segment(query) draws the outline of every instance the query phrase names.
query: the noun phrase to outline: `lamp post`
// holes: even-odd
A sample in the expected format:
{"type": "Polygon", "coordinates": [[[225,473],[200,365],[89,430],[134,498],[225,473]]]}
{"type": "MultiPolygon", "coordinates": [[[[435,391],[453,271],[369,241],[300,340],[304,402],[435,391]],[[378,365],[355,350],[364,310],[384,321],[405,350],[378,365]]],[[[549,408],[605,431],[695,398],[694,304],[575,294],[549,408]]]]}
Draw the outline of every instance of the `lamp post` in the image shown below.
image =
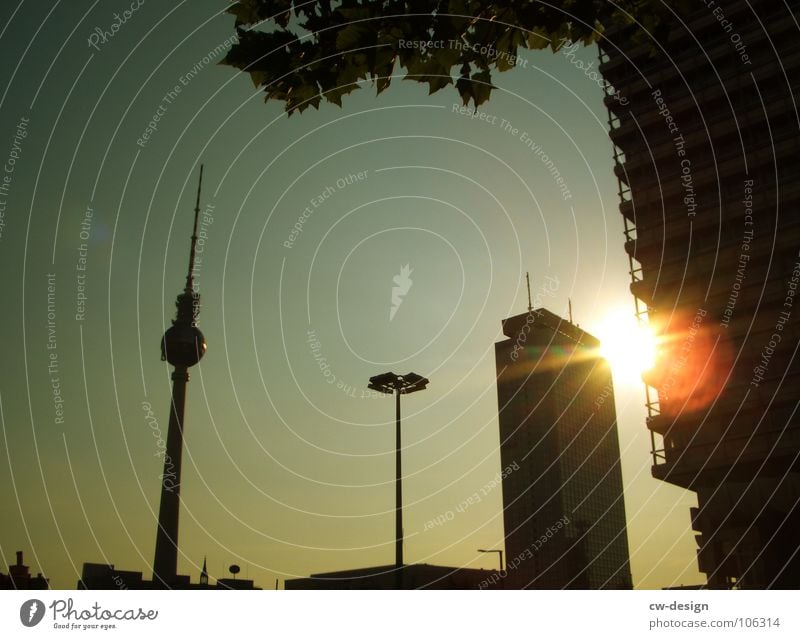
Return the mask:
{"type": "Polygon", "coordinates": [[[401,578],[401,570],[403,566],[403,536],[402,515],[401,428],[400,395],[424,390],[429,382],[429,380],[415,373],[409,373],[405,375],[397,375],[390,372],[379,375],[370,378],[368,388],[386,394],[395,394],[396,398],[396,504],[395,508],[396,530],[396,553],[395,564],[397,571],[396,580],[399,588],[402,583],[401,578]]]}
{"type": "Polygon", "coordinates": [[[483,553],[499,553],[499,564],[500,568],[499,569],[501,573],[503,570],[503,550],[497,549],[478,549],[478,552],[483,553]]]}

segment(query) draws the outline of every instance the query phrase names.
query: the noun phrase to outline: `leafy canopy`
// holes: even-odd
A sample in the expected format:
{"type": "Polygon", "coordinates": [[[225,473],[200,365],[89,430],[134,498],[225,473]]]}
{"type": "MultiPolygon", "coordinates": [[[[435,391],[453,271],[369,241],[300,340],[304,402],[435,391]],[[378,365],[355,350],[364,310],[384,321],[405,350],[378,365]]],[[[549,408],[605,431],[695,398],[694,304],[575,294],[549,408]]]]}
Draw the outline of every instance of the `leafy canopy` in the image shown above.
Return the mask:
{"type": "Polygon", "coordinates": [[[256,87],[264,87],[265,99],[282,101],[289,114],[318,106],[323,99],[340,106],[343,97],[371,80],[380,93],[390,86],[393,75],[428,84],[431,94],[453,83],[465,105],[472,101],[476,107],[489,99],[492,88],[492,71],[504,72],[516,66],[518,49],[557,49],[573,42],[589,44],[600,39],[605,29],[614,24],[640,23],[641,31],[660,38],[668,27],[673,10],[660,0],[512,0],[500,3],[483,0],[322,0],[305,2],[290,0],[238,0],[227,11],[235,16],[238,40],[222,62],[248,73],[256,87]]]}

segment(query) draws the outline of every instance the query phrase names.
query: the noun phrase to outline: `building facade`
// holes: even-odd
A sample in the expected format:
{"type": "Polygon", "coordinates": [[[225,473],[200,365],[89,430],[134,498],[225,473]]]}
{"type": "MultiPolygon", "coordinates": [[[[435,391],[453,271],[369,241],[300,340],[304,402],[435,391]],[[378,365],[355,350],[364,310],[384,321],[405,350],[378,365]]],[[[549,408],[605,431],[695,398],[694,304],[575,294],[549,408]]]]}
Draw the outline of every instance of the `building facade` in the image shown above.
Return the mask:
{"type": "Polygon", "coordinates": [[[637,313],[661,338],[659,363],[646,380],[653,477],[696,492],[699,505],[691,511],[700,570],[706,574],[709,588],[800,588],[800,490],[798,400],[800,301],[795,297],[800,279],[800,241],[798,136],[800,127],[796,97],[800,83],[800,46],[795,18],[800,2],[740,1],[697,2],[655,41],[638,37],[636,25],[608,29],[600,46],[600,70],[610,86],[606,95],[631,275],[637,313]]]}
{"type": "Polygon", "coordinates": [[[540,308],[502,321],[506,339],[495,344],[502,468],[506,469],[502,483],[507,568],[503,587],[559,589],[631,588],[627,533],[612,381],[609,366],[598,354],[599,342],[580,328],[546,310],[540,308]]]}

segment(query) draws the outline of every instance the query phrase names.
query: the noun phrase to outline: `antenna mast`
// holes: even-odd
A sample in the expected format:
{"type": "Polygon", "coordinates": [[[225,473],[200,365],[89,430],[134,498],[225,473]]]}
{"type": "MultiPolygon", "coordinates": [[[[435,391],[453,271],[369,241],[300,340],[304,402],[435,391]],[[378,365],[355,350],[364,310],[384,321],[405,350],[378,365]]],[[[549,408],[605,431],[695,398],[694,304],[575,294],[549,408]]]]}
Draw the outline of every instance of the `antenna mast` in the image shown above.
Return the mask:
{"type": "Polygon", "coordinates": [[[528,312],[532,312],[533,308],[532,307],[532,301],[531,297],[530,282],[529,274],[527,271],[526,273],[527,288],[528,300],[528,312]]]}
{"type": "Polygon", "coordinates": [[[191,242],[189,268],[187,275],[185,293],[193,293],[194,286],[193,283],[193,272],[195,264],[196,242],[197,244],[197,229],[200,206],[200,199],[202,183],[203,166],[201,163],[198,185],[195,212],[193,231],[191,238],[191,242]]]}

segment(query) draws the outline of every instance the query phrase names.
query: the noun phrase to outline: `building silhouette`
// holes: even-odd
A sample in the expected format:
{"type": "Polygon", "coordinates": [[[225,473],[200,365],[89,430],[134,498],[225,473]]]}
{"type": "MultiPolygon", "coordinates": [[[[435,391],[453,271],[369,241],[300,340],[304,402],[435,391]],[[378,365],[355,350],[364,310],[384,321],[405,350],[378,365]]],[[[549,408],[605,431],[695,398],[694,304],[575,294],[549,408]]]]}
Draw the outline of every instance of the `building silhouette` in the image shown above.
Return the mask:
{"type": "Polygon", "coordinates": [[[397,578],[397,566],[391,565],[314,574],[307,578],[287,579],[283,586],[287,590],[397,590],[399,582],[401,589],[454,589],[458,590],[487,589],[492,584],[497,582],[496,571],[478,569],[450,567],[425,564],[405,564],[400,571],[400,579],[397,578]]]}
{"type": "Polygon", "coordinates": [[[16,551],[16,563],[8,566],[9,574],[0,573],[0,590],[15,589],[37,590],[42,589],[49,589],[49,580],[44,577],[38,572],[36,576],[32,576],[28,566],[24,565],[23,560],[23,551],[16,551]]]}
{"type": "MultiPolygon", "coordinates": [[[[81,577],[77,585],[77,589],[84,590],[156,590],[165,588],[159,580],[145,580],[141,571],[131,571],[119,570],[112,564],[84,563],[81,577]]],[[[223,578],[217,579],[215,583],[210,583],[205,558],[198,583],[191,583],[189,575],[178,575],[173,581],[170,589],[185,590],[199,590],[210,589],[233,590],[259,590],[250,579],[223,578]]]]}
{"type": "Polygon", "coordinates": [[[542,308],[503,320],[503,331],[507,338],[495,344],[502,468],[506,561],[507,568],[503,587],[558,589],[632,588],[612,381],[608,365],[598,354],[599,341],[568,321],[542,308]]]}
{"type": "Polygon", "coordinates": [[[698,565],[712,588],[800,588],[800,425],[797,412],[800,302],[795,296],[800,278],[800,242],[798,136],[800,123],[796,99],[800,54],[795,16],[800,2],[742,1],[699,3],[654,44],[636,40],[634,26],[608,29],[600,50],[600,71],[611,86],[606,95],[628,254],[637,314],[663,338],[658,365],[646,379],[654,477],[697,493],[698,506],[691,510],[691,525],[696,532],[698,565]]]}

